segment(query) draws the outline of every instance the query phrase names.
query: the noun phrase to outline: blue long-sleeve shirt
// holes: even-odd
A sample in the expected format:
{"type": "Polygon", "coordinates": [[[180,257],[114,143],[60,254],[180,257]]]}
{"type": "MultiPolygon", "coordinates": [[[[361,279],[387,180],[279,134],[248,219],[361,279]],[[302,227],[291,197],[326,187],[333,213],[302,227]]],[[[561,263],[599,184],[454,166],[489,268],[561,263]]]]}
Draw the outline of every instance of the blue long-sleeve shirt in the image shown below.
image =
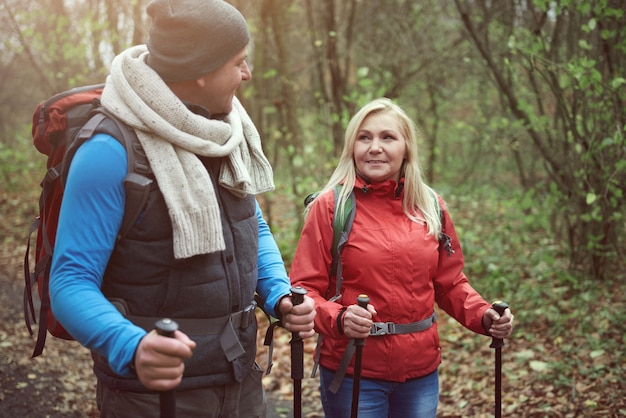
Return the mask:
{"type": "MultiPolygon", "coordinates": [[[[108,358],[111,368],[120,375],[131,376],[129,365],[133,358],[137,345],[146,332],[126,319],[105,297],[100,290],[106,266],[113,250],[124,213],[125,193],[123,180],[127,173],[127,158],[125,149],[115,138],[105,134],[97,134],[78,149],[72,161],[66,185],[60,214],[50,277],[50,294],[52,308],[55,316],[75,339],[88,348],[108,358]]],[[[258,270],[257,292],[265,301],[265,311],[275,316],[274,308],[282,296],[290,294],[290,283],[279,250],[257,202],[256,207],[259,229],[258,270]]]]}

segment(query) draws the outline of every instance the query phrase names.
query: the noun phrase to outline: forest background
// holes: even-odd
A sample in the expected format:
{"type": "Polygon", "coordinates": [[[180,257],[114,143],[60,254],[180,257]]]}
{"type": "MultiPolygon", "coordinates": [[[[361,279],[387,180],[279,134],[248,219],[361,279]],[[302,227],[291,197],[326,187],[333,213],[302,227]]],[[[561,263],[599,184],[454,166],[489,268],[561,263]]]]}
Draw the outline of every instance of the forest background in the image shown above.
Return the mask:
{"type": "MultiPolygon", "coordinates": [[[[625,215],[626,167],[626,2],[619,0],[231,0],[248,19],[253,37],[250,60],[254,75],[238,94],[257,126],[275,173],[276,191],[260,197],[264,212],[289,267],[302,224],[303,197],[322,187],[336,164],[348,119],[362,104],[376,97],[387,96],[405,108],[421,130],[420,154],[425,178],[446,199],[465,251],[467,276],[486,299],[506,299],[516,316],[516,330],[504,349],[504,409],[511,416],[626,416],[626,357],[624,353],[626,313],[625,215]]],[[[32,113],[38,102],[71,87],[104,82],[112,58],[127,46],[145,42],[148,24],[144,0],[0,0],[0,228],[2,271],[18,281],[29,223],[37,214],[38,184],[45,172],[45,158],[34,149],[30,135],[32,113]]],[[[441,321],[443,355],[441,416],[489,416],[493,408],[493,356],[485,337],[474,336],[445,315],[441,321]]],[[[309,417],[319,412],[315,399],[309,399],[309,417]]],[[[277,386],[289,385],[288,374],[277,386]]]]}

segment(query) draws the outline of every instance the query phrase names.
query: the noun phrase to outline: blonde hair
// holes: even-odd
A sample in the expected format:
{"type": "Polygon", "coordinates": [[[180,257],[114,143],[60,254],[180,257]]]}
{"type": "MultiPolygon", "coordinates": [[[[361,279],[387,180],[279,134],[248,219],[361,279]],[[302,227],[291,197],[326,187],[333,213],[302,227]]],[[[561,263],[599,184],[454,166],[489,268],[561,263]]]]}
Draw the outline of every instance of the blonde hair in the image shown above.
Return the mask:
{"type": "Polygon", "coordinates": [[[406,156],[400,174],[404,179],[404,195],[402,204],[404,212],[411,221],[416,222],[426,221],[428,228],[428,233],[438,237],[442,229],[438,202],[435,202],[436,194],[423,180],[419,159],[417,142],[420,134],[416,126],[403,109],[387,98],[378,98],[364,105],[351,119],[346,129],[343,149],[336,168],[321,193],[334,189],[337,184],[343,184],[336,204],[342,211],[346,200],[354,188],[357,175],[353,154],[358,132],[364,121],[368,116],[378,113],[387,113],[396,117],[399,123],[400,131],[406,142],[406,156]],[[423,217],[419,216],[420,210],[423,217]]]}

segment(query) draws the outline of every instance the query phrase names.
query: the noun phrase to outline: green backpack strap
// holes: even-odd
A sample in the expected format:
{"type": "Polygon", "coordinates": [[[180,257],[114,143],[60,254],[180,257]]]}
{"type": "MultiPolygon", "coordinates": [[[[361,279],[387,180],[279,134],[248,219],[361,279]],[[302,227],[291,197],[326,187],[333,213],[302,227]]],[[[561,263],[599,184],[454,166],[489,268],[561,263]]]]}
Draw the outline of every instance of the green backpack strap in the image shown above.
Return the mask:
{"type": "Polygon", "coordinates": [[[430,193],[440,218],[441,220],[442,218],[442,212],[440,204],[436,194],[432,189],[428,188],[429,192],[430,193]]]}
{"type": "MultiPolygon", "coordinates": [[[[354,219],[356,211],[356,201],[353,190],[344,203],[343,211],[339,211],[338,204],[338,199],[343,185],[339,184],[333,189],[334,195],[333,239],[331,251],[332,261],[329,276],[337,276],[337,269],[342,270],[339,256],[343,247],[347,241],[354,219]]],[[[309,194],[304,201],[305,208],[318,196],[320,191],[309,194]]],[[[336,296],[340,295],[338,290],[336,296]]]]}
{"type": "Polygon", "coordinates": [[[333,231],[333,245],[331,251],[332,259],[330,275],[337,277],[337,291],[335,296],[338,297],[341,284],[340,282],[341,278],[342,268],[340,261],[340,254],[348,239],[356,213],[356,200],[353,190],[344,203],[343,211],[340,211],[337,203],[341,191],[342,185],[338,184],[334,189],[334,200],[335,204],[334,208],[333,231]]]}

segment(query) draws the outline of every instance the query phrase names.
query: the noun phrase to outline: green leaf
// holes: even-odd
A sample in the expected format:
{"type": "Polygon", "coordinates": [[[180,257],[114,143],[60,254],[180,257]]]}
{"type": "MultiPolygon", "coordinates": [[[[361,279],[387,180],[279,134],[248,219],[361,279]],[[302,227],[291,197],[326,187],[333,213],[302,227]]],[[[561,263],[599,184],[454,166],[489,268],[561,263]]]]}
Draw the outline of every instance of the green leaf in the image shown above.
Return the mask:
{"type": "Polygon", "coordinates": [[[589,192],[591,193],[587,193],[586,198],[586,203],[589,205],[593,204],[597,199],[597,197],[595,193],[589,192]]]}
{"type": "Polygon", "coordinates": [[[596,20],[593,18],[589,20],[588,25],[589,29],[593,31],[596,27],[596,20]]]}
{"type": "Polygon", "coordinates": [[[580,39],[578,43],[579,47],[584,50],[591,50],[591,47],[587,41],[583,39],[580,39]]]}
{"type": "Polygon", "coordinates": [[[612,80],[611,81],[611,88],[616,89],[626,83],[626,79],[622,77],[617,77],[612,80]]]}
{"type": "Polygon", "coordinates": [[[549,363],[541,361],[535,360],[529,362],[529,364],[532,370],[539,372],[544,372],[548,370],[550,366],[549,367],[549,363]]]}
{"type": "Polygon", "coordinates": [[[605,352],[605,350],[601,349],[597,350],[595,350],[590,353],[590,357],[592,358],[596,358],[602,356],[605,352]]]}

